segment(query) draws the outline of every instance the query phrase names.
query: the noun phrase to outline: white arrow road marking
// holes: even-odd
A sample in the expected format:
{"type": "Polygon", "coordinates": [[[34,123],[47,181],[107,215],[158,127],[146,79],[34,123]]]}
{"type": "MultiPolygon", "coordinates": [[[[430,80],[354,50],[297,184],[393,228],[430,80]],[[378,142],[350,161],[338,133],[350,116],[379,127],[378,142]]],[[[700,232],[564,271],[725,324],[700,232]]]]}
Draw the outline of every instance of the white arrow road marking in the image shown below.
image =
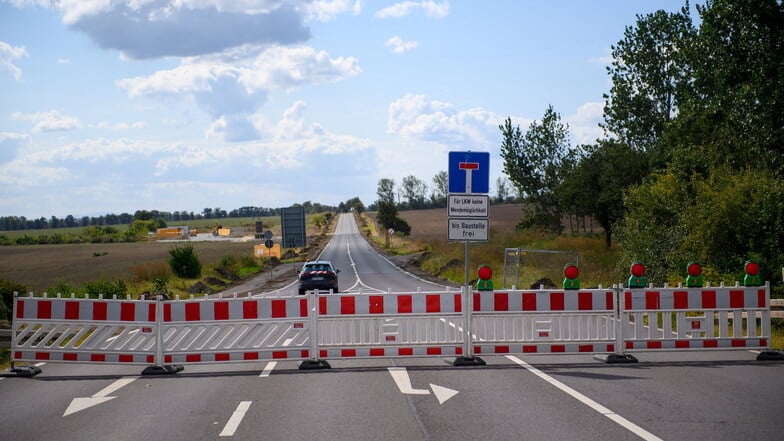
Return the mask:
{"type": "Polygon", "coordinates": [[[233,436],[236,430],[244,417],[246,413],[249,409],[252,402],[250,401],[241,401],[224,427],[219,436],[224,437],[229,436],[233,436]]]}
{"type": "Polygon", "coordinates": [[[439,404],[442,404],[460,392],[448,388],[436,385],[431,383],[430,386],[439,402],[439,404]]]}
{"type": "Polygon", "coordinates": [[[410,378],[405,367],[389,367],[388,370],[399,389],[401,393],[405,394],[420,395],[426,395],[430,394],[430,391],[426,389],[414,389],[411,384],[410,378]]]}
{"type": "MultiPolygon", "coordinates": [[[[405,367],[389,367],[388,370],[399,389],[401,393],[412,395],[429,395],[430,391],[426,389],[414,389],[411,384],[411,380],[405,367]]],[[[448,388],[437,385],[431,383],[430,386],[440,405],[460,392],[448,388]]]]}
{"type": "Polygon", "coordinates": [[[115,398],[114,396],[108,396],[108,395],[129,384],[139,378],[138,376],[132,377],[124,377],[114,382],[91,397],[80,397],[74,398],[62,416],[64,417],[96,405],[101,404],[115,398]]]}

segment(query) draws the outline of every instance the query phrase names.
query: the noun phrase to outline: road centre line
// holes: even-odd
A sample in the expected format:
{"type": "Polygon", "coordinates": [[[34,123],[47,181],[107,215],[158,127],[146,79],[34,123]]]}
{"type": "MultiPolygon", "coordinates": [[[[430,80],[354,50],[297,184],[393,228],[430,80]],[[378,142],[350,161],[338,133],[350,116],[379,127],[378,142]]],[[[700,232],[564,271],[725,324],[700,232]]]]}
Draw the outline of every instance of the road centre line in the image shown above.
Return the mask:
{"type": "Polygon", "coordinates": [[[276,361],[269,361],[259,376],[260,378],[264,378],[269,377],[272,371],[276,367],[277,363],[276,361]]]}
{"type": "Polygon", "coordinates": [[[236,409],[231,416],[221,432],[218,436],[224,437],[229,436],[233,436],[246,413],[249,409],[252,402],[250,401],[241,401],[238,405],[236,409]]]}
{"type": "MultiPolygon", "coordinates": [[[[258,377],[263,378],[269,377],[271,373],[277,365],[277,361],[269,361],[258,377]]],[[[294,338],[288,338],[283,342],[282,346],[286,347],[290,345],[294,338]]]]}
{"type": "Polygon", "coordinates": [[[544,380],[589,407],[643,439],[647,441],[663,441],[659,437],[647,431],[588,397],[554,378],[535,367],[512,355],[507,355],[506,358],[544,380]]]}

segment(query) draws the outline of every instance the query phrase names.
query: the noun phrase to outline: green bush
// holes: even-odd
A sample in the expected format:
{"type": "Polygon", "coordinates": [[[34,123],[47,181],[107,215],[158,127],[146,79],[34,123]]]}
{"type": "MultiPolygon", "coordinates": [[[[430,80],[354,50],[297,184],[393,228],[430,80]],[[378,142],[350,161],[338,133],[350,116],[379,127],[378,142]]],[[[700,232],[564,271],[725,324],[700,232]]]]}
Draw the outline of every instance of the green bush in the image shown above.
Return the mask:
{"type": "Polygon", "coordinates": [[[760,264],[763,280],[776,280],[784,261],[781,251],[784,246],[784,180],[768,172],[756,170],[736,170],[724,168],[715,170],[707,177],[696,174],[685,176],[673,170],[651,176],[645,183],[630,190],[624,200],[628,211],[619,229],[619,242],[623,251],[621,262],[641,261],[648,267],[648,281],[657,284],[684,279],[687,262],[698,261],[705,268],[710,268],[721,281],[741,280],[743,276],[743,264],[748,259],[754,259],[760,264]]]}
{"type": "Polygon", "coordinates": [[[240,265],[243,267],[259,267],[260,263],[258,259],[253,256],[249,255],[243,255],[240,259],[240,265]]]}
{"type": "Polygon", "coordinates": [[[4,279],[0,279],[0,296],[2,300],[0,303],[0,321],[5,320],[11,321],[13,306],[14,292],[18,292],[20,295],[24,295],[27,291],[26,287],[15,282],[9,281],[4,279]]]}
{"type": "Polygon", "coordinates": [[[38,244],[38,242],[37,238],[25,234],[25,235],[17,237],[14,242],[18,245],[34,245],[38,244]]]}
{"type": "Polygon", "coordinates": [[[193,279],[200,277],[202,268],[201,264],[191,245],[183,247],[176,247],[170,250],[169,252],[171,256],[169,263],[171,269],[173,273],[182,278],[193,279]]]}
{"type": "Polygon", "coordinates": [[[238,264],[237,260],[235,256],[227,255],[225,255],[220,258],[219,263],[219,267],[224,267],[230,269],[236,269],[238,265],[238,264]]]}
{"type": "Polygon", "coordinates": [[[85,283],[82,288],[82,292],[93,298],[97,298],[101,293],[105,297],[110,297],[114,296],[121,297],[127,295],[127,286],[125,282],[121,280],[118,280],[114,283],[104,279],[85,283]]]}

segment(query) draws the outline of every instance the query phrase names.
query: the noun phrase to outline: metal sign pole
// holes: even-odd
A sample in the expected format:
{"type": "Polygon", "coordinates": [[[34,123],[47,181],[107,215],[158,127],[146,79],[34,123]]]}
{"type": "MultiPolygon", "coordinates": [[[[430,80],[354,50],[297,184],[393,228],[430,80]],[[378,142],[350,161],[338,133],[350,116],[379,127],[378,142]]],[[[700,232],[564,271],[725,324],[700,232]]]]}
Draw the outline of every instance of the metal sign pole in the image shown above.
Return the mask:
{"type": "Polygon", "coordinates": [[[464,285],[468,286],[469,284],[469,274],[470,246],[470,242],[466,240],[465,245],[464,268],[464,285]]]}

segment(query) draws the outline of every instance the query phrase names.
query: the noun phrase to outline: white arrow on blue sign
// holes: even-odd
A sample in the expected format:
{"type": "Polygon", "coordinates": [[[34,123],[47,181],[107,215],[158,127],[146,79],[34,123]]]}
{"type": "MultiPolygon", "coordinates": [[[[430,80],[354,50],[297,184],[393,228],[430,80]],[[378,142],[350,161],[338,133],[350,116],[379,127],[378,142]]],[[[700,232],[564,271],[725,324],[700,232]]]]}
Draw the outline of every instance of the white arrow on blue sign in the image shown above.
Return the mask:
{"type": "Polygon", "coordinates": [[[448,189],[449,193],[489,193],[489,152],[454,151],[449,153],[449,183],[448,189]]]}

